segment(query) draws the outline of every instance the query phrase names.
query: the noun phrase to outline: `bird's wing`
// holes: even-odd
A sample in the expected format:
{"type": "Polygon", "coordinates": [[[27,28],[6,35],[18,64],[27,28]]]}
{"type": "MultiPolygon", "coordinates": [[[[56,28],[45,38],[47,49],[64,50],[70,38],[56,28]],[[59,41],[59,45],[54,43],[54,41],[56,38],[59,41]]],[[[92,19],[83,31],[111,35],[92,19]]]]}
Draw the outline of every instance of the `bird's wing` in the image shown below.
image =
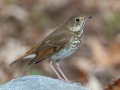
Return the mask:
{"type": "Polygon", "coordinates": [[[67,45],[70,41],[72,36],[76,36],[75,35],[74,33],[67,30],[62,29],[58,29],[56,30],[45,38],[43,41],[35,45],[29,50],[24,54],[26,55],[24,55],[11,63],[9,66],[12,66],[16,63],[20,61],[24,58],[32,54],[34,54],[37,56],[28,64],[36,63],[41,61],[47,58],[52,55],[56,52],[57,52],[63,47],[67,45]]]}
{"type": "Polygon", "coordinates": [[[69,43],[71,39],[75,34],[74,33],[67,30],[61,29],[59,29],[55,31],[49,35],[43,40],[41,44],[38,48],[36,52],[37,55],[35,59],[34,59],[28,64],[31,64],[39,61],[40,60],[46,59],[47,58],[57,52],[62,48],[68,44],[69,44],[69,43]]]}

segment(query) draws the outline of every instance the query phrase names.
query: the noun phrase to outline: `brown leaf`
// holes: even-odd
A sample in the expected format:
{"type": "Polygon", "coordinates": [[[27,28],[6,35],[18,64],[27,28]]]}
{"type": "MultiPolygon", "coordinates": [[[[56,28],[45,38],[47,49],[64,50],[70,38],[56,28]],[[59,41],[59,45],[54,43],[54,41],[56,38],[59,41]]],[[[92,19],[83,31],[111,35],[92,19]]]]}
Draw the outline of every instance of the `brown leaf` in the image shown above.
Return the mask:
{"type": "Polygon", "coordinates": [[[104,89],[107,90],[120,90],[120,77],[107,86],[108,87],[104,89]]]}

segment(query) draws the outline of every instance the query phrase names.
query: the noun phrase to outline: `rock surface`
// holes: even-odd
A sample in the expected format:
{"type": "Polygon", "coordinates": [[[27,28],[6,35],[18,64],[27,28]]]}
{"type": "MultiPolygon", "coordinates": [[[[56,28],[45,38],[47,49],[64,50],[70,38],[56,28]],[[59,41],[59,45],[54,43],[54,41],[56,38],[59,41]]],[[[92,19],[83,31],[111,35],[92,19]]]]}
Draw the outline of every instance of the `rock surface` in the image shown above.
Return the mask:
{"type": "Polygon", "coordinates": [[[38,75],[32,75],[30,76],[25,76],[15,79],[12,80],[3,85],[0,86],[0,90],[91,90],[89,89],[75,83],[74,84],[68,83],[63,82],[59,80],[50,78],[51,77],[46,77],[38,75]]]}

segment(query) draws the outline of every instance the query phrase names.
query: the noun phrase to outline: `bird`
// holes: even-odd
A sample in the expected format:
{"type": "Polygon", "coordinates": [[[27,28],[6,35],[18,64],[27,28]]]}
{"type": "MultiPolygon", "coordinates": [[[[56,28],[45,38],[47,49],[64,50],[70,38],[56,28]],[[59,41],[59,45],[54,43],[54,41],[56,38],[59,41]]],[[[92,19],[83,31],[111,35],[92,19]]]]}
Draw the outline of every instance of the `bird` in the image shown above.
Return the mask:
{"type": "Polygon", "coordinates": [[[18,62],[25,59],[32,58],[32,59],[29,63],[28,65],[35,64],[37,64],[42,61],[48,59],[49,61],[50,66],[56,74],[58,77],[58,79],[66,82],[70,82],[67,78],[62,71],[59,66],[59,61],[68,57],[74,53],[77,49],[81,42],[83,34],[84,26],[87,20],[93,17],[91,16],[73,16],[71,17],[60,27],[47,36],[43,41],[36,44],[31,48],[22,56],[16,60],[12,62],[9,66],[11,67],[12,66],[18,62]],[[56,70],[54,66],[53,68],[52,61],[55,61],[56,66],[57,70],[56,70]],[[58,74],[61,73],[62,77],[58,74]],[[59,73],[57,71],[58,69],[59,73]]]}

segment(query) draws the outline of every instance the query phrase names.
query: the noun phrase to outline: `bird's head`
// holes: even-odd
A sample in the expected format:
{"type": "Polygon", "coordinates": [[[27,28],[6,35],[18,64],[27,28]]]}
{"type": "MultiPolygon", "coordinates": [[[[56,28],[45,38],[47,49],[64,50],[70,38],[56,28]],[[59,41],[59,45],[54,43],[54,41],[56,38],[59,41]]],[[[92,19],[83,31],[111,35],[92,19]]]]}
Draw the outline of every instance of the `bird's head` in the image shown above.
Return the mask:
{"type": "Polygon", "coordinates": [[[89,16],[85,17],[78,16],[74,16],[72,17],[67,21],[65,25],[72,31],[76,33],[78,33],[82,31],[83,31],[84,26],[86,21],[87,20],[93,17],[89,16]]]}

